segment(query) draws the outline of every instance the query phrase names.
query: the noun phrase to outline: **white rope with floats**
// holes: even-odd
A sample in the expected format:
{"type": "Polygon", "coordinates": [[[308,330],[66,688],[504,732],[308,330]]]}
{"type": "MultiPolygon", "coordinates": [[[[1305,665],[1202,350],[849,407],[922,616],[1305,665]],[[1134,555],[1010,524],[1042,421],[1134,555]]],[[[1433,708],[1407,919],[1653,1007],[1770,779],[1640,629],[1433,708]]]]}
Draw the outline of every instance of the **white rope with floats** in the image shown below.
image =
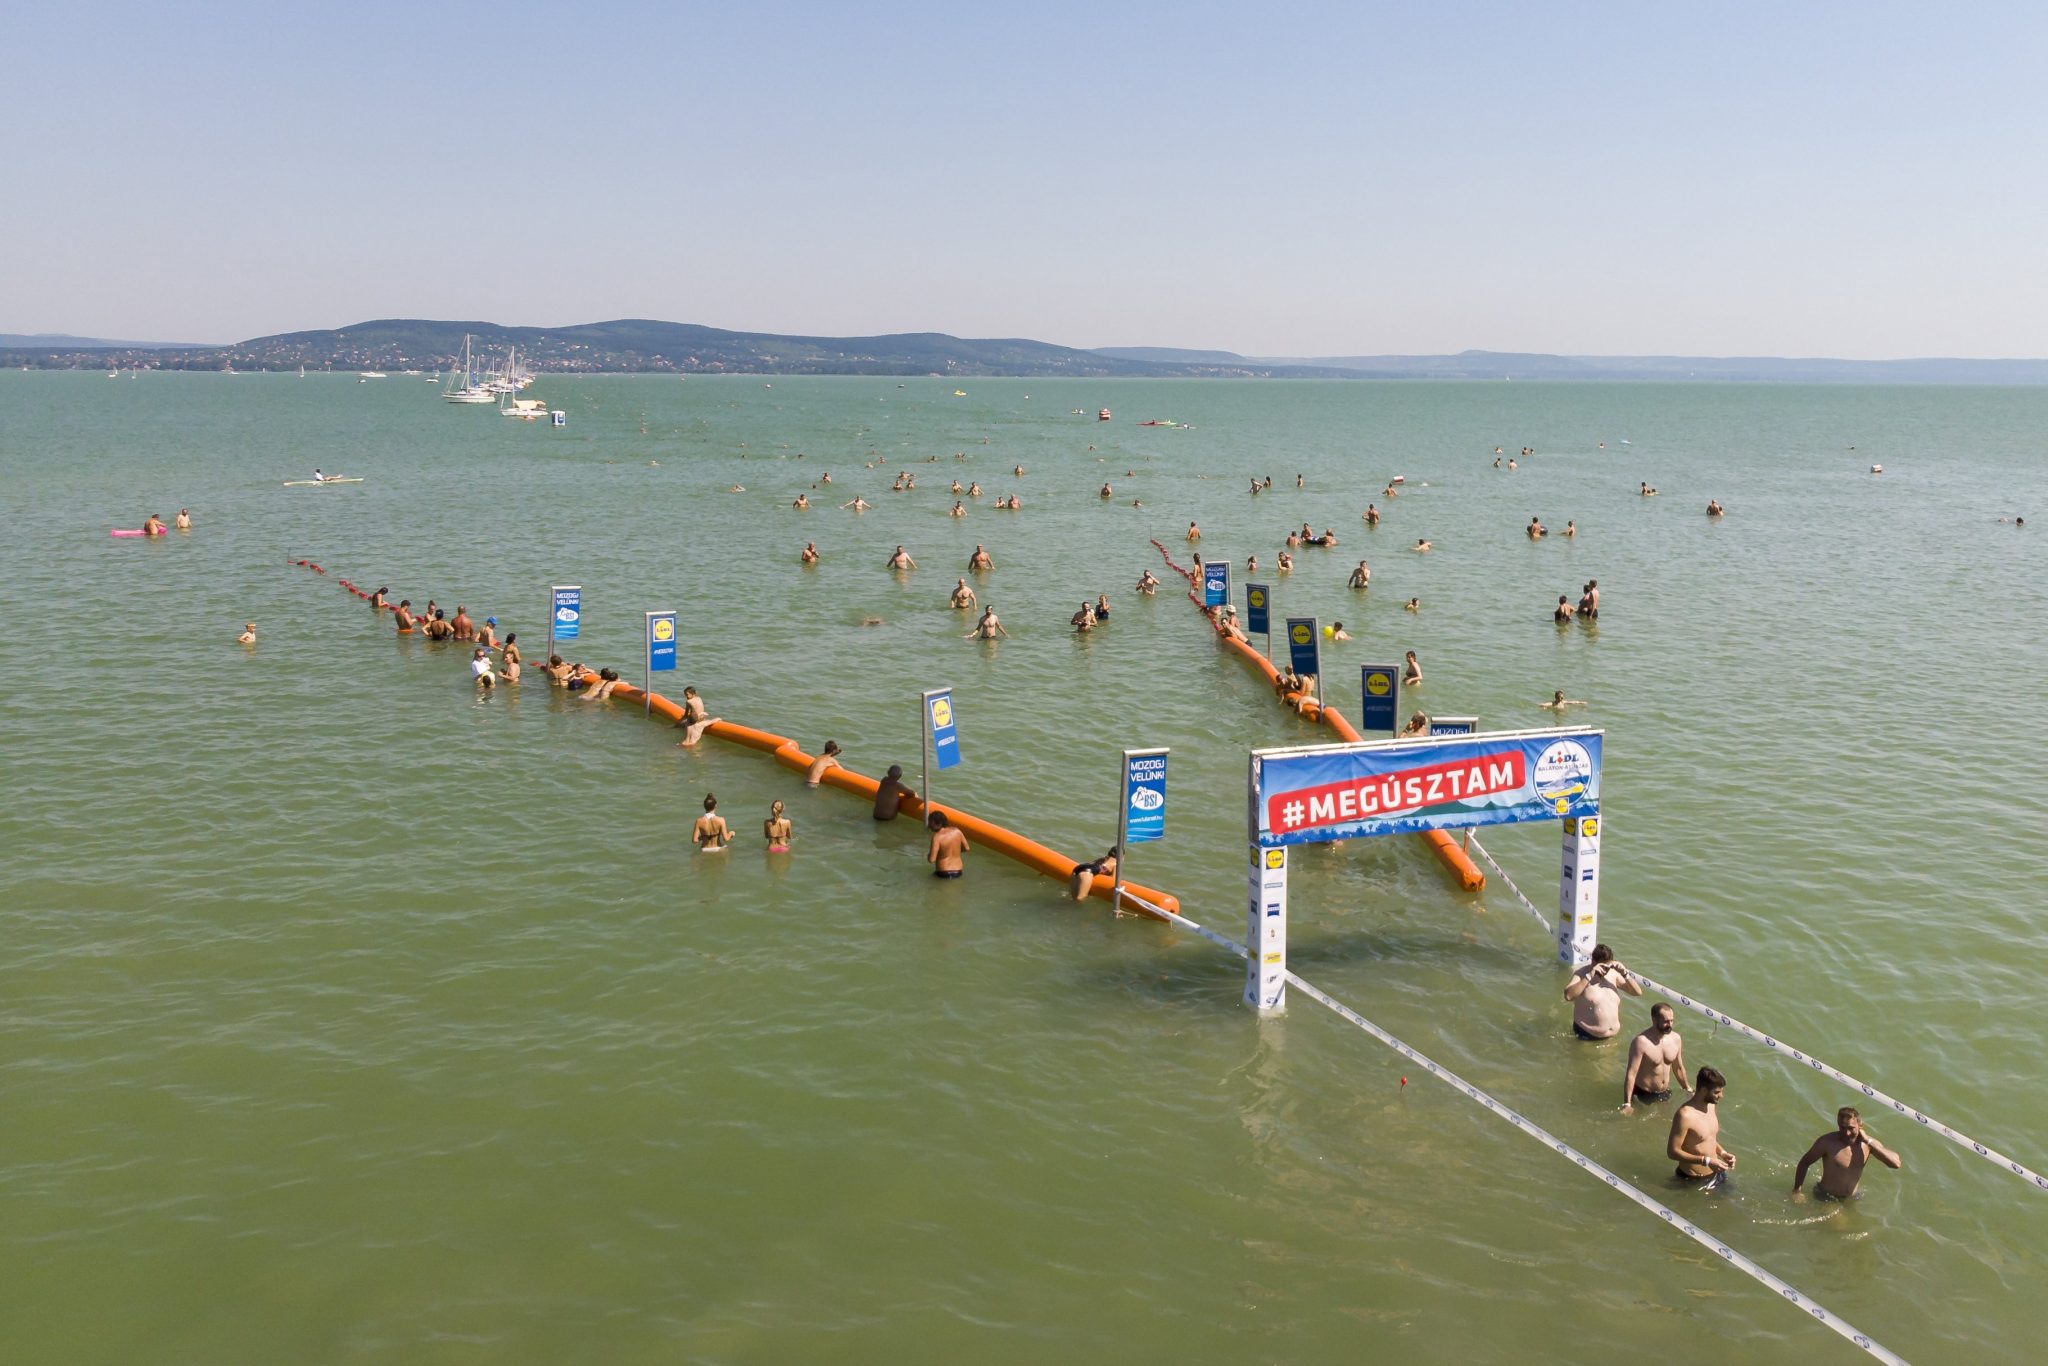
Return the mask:
{"type": "MultiPolygon", "coordinates": [[[[2048,1191],[2048,1178],[2038,1172],[1838,1068],[1741,1021],[1696,998],[1631,970],[1629,975],[1646,988],[1672,998],[1674,1002],[1764,1046],[1837,1081],[1902,1116],[2026,1180],[2038,1190],[2048,1191]]],[[[1550,930],[1550,922],[1476,838],[1469,841],[1469,847],[1478,852],[1525,908],[1550,930]]]]}
{"type": "MultiPolygon", "coordinates": [[[[1548,1147],[1714,1253],[1719,1258],[1764,1285],[1797,1309],[1878,1361],[1904,1366],[1906,1361],[1809,1296],[1582,1153],[1289,970],[1287,983],[1530,1137],[1548,1147]]],[[[1250,956],[1244,946],[1180,914],[1155,905],[1128,892],[1124,899],[1151,914],[1184,928],[1244,959],[1250,956]]]]}

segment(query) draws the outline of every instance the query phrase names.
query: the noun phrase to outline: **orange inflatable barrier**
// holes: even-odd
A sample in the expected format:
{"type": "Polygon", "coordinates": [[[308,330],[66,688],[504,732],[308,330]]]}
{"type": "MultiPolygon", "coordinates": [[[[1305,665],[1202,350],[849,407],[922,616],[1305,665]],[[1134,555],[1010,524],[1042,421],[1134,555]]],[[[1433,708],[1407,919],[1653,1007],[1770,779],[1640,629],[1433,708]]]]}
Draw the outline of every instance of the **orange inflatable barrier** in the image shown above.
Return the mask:
{"type": "MultiPolygon", "coordinates": [[[[1464,890],[1475,891],[1484,886],[1485,876],[1468,855],[1446,831],[1418,832],[1439,860],[1459,881],[1464,890]]],[[[1309,694],[1291,691],[1284,700],[1297,707],[1303,716],[1327,726],[1348,742],[1358,742],[1363,738],[1341,713],[1321,707],[1309,694]]],[[[1278,686],[1280,674],[1271,661],[1244,641],[1227,634],[1212,621],[1211,625],[1223,646],[1239,654],[1256,668],[1271,686],[1278,686]]],[[[1191,572],[1174,563],[1165,546],[1155,539],[1151,542],[1160,552],[1167,565],[1191,584],[1195,581],[1191,572]]],[[[1192,588],[1187,596],[1201,609],[1202,604],[1192,588]]]]}

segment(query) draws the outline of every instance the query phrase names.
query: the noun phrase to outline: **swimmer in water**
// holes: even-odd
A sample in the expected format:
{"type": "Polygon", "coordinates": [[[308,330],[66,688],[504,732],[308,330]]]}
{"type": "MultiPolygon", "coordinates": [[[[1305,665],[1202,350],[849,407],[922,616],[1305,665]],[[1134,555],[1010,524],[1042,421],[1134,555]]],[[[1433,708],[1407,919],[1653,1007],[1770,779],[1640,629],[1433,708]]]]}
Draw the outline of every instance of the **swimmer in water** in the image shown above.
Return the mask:
{"type": "Polygon", "coordinates": [[[807,493],[800,493],[790,506],[797,510],[808,510],[810,506],[807,493]]]}
{"type": "Polygon", "coordinates": [[[1656,490],[1650,487],[1646,482],[1642,482],[1639,489],[1640,496],[1655,496],[1656,490]]]}
{"type": "Polygon", "coordinates": [[[1718,501],[1710,499],[1706,511],[1706,515],[1710,517],[1719,517],[1724,515],[1724,509],[1718,501]]]}
{"type": "Polygon", "coordinates": [[[1556,623],[1565,623],[1571,621],[1574,615],[1574,609],[1569,600],[1567,595],[1560,595],[1552,617],[1556,623]]]}
{"type": "Polygon", "coordinates": [[[842,749],[835,740],[828,740],[819,756],[811,763],[806,772],[805,779],[806,786],[814,788],[819,786],[826,771],[832,768],[841,767],[839,757],[842,749]]]}
{"type": "Polygon", "coordinates": [[[815,565],[819,560],[820,556],[814,542],[808,542],[800,554],[800,563],[807,565],[815,565]]]}
{"type": "Polygon", "coordinates": [[[1404,605],[1404,610],[1411,612],[1419,612],[1420,608],[1419,597],[1411,597],[1404,605]]]}
{"type": "Polygon", "coordinates": [[[1113,497],[1113,487],[1109,482],[1105,482],[1100,489],[1099,496],[1102,500],[1107,500],[1113,497]]]}
{"type": "Polygon", "coordinates": [[[820,482],[823,484],[829,484],[833,481],[829,472],[826,472],[822,474],[820,482]]]}
{"type": "Polygon", "coordinates": [[[1548,534],[1547,530],[1536,517],[1532,517],[1526,529],[1527,536],[1532,540],[1540,539],[1548,534]]]}
{"type": "Polygon", "coordinates": [[[1366,560],[1361,560],[1348,578],[1348,587],[1355,589],[1365,589],[1369,587],[1370,573],[1366,560]]]}
{"type": "Polygon", "coordinates": [[[541,666],[543,673],[550,679],[552,686],[567,687],[572,679],[579,671],[577,666],[566,662],[557,654],[551,654],[545,665],[541,666]]]}
{"type": "Polygon", "coordinates": [[[1572,1029],[1578,1040],[1597,1042],[1616,1037],[1620,1028],[1620,1002],[1623,994],[1641,997],[1641,987],[1605,944],[1594,946],[1588,964],[1574,972],[1563,993],[1563,999],[1574,1006],[1572,1029]]]}
{"type": "Polygon", "coordinates": [[[959,480],[956,478],[951,481],[950,492],[955,496],[961,495],[964,491],[963,487],[959,480]]]}
{"type": "Polygon", "coordinates": [[[903,546],[899,544],[890,558],[886,567],[891,570],[898,571],[914,569],[917,567],[914,560],[909,555],[903,546]]]}
{"type": "Polygon", "coordinates": [[[1017,477],[1022,477],[1025,473],[1025,469],[1020,463],[1013,468],[1013,475],[1017,477]]]}
{"type": "Polygon", "coordinates": [[[684,693],[682,715],[678,724],[685,729],[685,738],[678,742],[679,747],[693,747],[698,744],[708,727],[718,719],[709,717],[707,707],[693,686],[685,686],[684,693]]]}
{"type": "Polygon", "coordinates": [[[1651,1024],[1631,1041],[1624,1079],[1624,1103],[1620,1108],[1622,1113],[1631,1114],[1637,1100],[1653,1104],[1670,1100],[1674,1074],[1680,1087],[1691,1090],[1683,1057],[1683,1042],[1675,1027],[1675,1008],[1668,1003],[1660,1002],[1651,1008],[1651,1024]]]}
{"type": "Polygon", "coordinates": [[[478,631],[476,637],[478,643],[492,649],[498,648],[498,642],[495,629],[497,622],[495,617],[487,617],[484,624],[478,631]]]}
{"type": "Polygon", "coordinates": [[[1432,543],[1426,539],[1422,538],[1418,538],[1417,543],[1410,549],[1418,553],[1430,552],[1433,548],[1432,543]]]}
{"type": "Polygon", "coordinates": [[[508,633],[501,654],[501,674],[508,683],[517,683],[520,679],[523,657],[516,643],[516,633],[508,633]]]}
{"type": "Polygon", "coordinates": [[[978,498],[983,497],[983,490],[977,481],[969,484],[968,492],[968,496],[978,498]]]}
{"type": "Polygon", "coordinates": [[[1352,638],[1344,628],[1342,623],[1339,621],[1334,623],[1330,628],[1326,628],[1330,639],[1336,641],[1348,640],[1352,638]]]}
{"type": "Polygon", "coordinates": [[[580,694],[580,700],[587,702],[601,701],[609,697],[622,681],[616,671],[609,668],[601,668],[598,674],[598,681],[592,684],[587,681],[580,694]]]}
{"type": "Polygon", "coordinates": [[[1110,616],[1111,609],[1105,594],[1099,594],[1094,607],[1095,614],[1098,624],[1107,622],[1110,616]]]}
{"type": "Polygon", "coordinates": [[[856,498],[845,504],[841,505],[842,509],[850,509],[858,512],[870,509],[873,505],[857,494],[856,498]]]}
{"type": "Polygon", "coordinates": [[[1186,540],[1190,542],[1198,542],[1201,538],[1201,533],[1198,526],[1195,522],[1191,521],[1186,536],[1186,540]]]}
{"type": "Polygon", "coordinates": [[[958,518],[967,516],[967,512],[962,501],[956,501],[948,515],[958,518]]]}
{"type": "Polygon", "coordinates": [[[1701,1067],[1696,1075],[1694,1094],[1674,1114],[1667,1142],[1667,1156],[1677,1164],[1675,1174],[1680,1181],[1710,1187],[1716,1183],[1715,1178],[1731,1172],[1738,1158],[1719,1143],[1720,1122],[1716,1107],[1725,1094],[1726,1079],[1713,1067],[1701,1067]]]}
{"type": "Polygon", "coordinates": [[[176,529],[182,531],[189,531],[192,527],[192,522],[189,510],[181,508],[176,517],[175,522],[176,529]]]}
{"type": "Polygon", "coordinates": [[[785,803],[777,798],[771,804],[770,812],[763,825],[763,831],[768,853],[788,853],[794,837],[793,823],[785,813],[785,803]]]}
{"type": "Polygon", "coordinates": [[[969,847],[964,835],[958,828],[954,827],[943,812],[933,810],[927,818],[927,827],[930,832],[927,860],[934,868],[934,876],[944,879],[955,879],[964,875],[964,856],[969,847]]]}
{"type": "Polygon", "coordinates": [[[1090,893],[1095,882],[1102,879],[1114,879],[1118,863],[1118,846],[1112,845],[1101,858],[1088,863],[1078,863],[1070,878],[1068,891],[1071,898],[1077,902],[1084,900],[1090,893]]]}
{"type": "Polygon", "coordinates": [[[968,562],[968,568],[970,572],[986,572],[993,568],[992,558],[982,545],[978,543],[968,562]]]}
{"type": "Polygon", "coordinates": [[[1078,632],[1085,632],[1093,629],[1098,623],[1091,603],[1084,599],[1079,610],[1070,619],[1070,625],[1074,626],[1078,632]]]}
{"type": "Polygon", "coordinates": [[[972,630],[962,638],[977,639],[993,640],[999,635],[1003,638],[1009,638],[1006,629],[1002,627],[992,606],[984,608],[983,613],[972,630]]]}
{"type": "Polygon", "coordinates": [[[451,624],[454,639],[460,641],[474,640],[478,632],[474,621],[467,616],[465,606],[458,604],[457,613],[451,624]]]}
{"type": "Polygon", "coordinates": [[[1247,556],[1246,569],[1248,573],[1256,573],[1258,570],[1258,563],[1255,553],[1247,556]]]}
{"type": "Polygon", "coordinates": [[[1381,519],[1380,514],[1375,504],[1369,504],[1368,508],[1362,517],[1369,527],[1377,527],[1381,519]]]}
{"type": "Polygon", "coordinates": [[[1588,581],[1584,587],[1578,607],[1578,615],[1584,620],[1596,620],[1599,614],[1599,591],[1597,579],[1588,581]]]}
{"type": "Polygon", "coordinates": [[[1400,733],[1401,737],[1408,737],[1428,734],[1429,726],[1429,719],[1425,712],[1417,711],[1411,717],[1400,733]]]}
{"type": "Polygon", "coordinates": [[[475,683],[480,690],[489,691],[496,685],[488,650],[478,647],[474,652],[470,665],[475,683]]]}
{"type": "Polygon", "coordinates": [[[913,795],[908,787],[902,781],[903,771],[900,765],[891,765],[878,786],[872,812],[873,819],[877,821],[893,820],[898,814],[903,800],[913,795]]]}
{"type": "Polygon", "coordinates": [[[1566,698],[1561,689],[1555,691],[1552,699],[1538,704],[1539,706],[1547,709],[1562,710],[1569,707],[1588,705],[1584,700],[1566,698]]]}
{"type": "Polygon", "coordinates": [[[952,592],[949,599],[950,606],[957,610],[968,610],[976,605],[977,599],[974,590],[961,578],[952,592]]]}
{"type": "Polygon", "coordinates": [[[143,523],[142,530],[145,537],[154,537],[166,535],[168,530],[158,514],[150,513],[143,523]]]}
{"type": "Polygon", "coordinates": [[[371,594],[368,600],[369,605],[375,610],[382,610],[386,605],[385,598],[389,590],[385,587],[380,587],[371,594]]]}
{"type": "Polygon", "coordinates": [[[1423,680],[1423,674],[1415,651],[1410,650],[1405,653],[1405,659],[1403,681],[1405,685],[1419,685],[1423,680]]]}
{"type": "Polygon", "coordinates": [[[729,487],[729,492],[734,493],[742,493],[746,491],[743,485],[735,483],[729,487]]]}
{"type": "Polygon", "coordinates": [[[1902,1159],[1864,1130],[1859,1110],[1853,1107],[1844,1107],[1837,1111],[1837,1128],[1815,1140],[1797,1164],[1792,1194],[1795,1201],[1803,1199],[1803,1185],[1809,1166],[1820,1163],[1819,1197],[1823,1199],[1848,1200],[1857,1196],[1861,1176],[1869,1158],[1874,1157],[1882,1164],[1894,1170],[1902,1170],[1902,1159]]]}
{"type": "Polygon", "coordinates": [[[255,622],[247,622],[243,632],[238,638],[238,642],[247,645],[256,643],[257,638],[255,622]]]}
{"type": "Polygon", "coordinates": [[[716,814],[717,802],[714,794],[707,793],[703,800],[704,814],[695,821],[692,832],[692,840],[701,853],[720,852],[728,848],[733,836],[724,818],[716,814]]]}
{"type": "Polygon", "coordinates": [[[406,600],[401,600],[394,613],[396,631],[400,634],[408,634],[414,632],[416,620],[410,609],[410,601],[406,600]]]}
{"type": "Polygon", "coordinates": [[[1147,569],[1141,572],[1141,576],[1136,585],[1135,591],[1144,594],[1154,594],[1159,586],[1159,580],[1147,569]]]}
{"type": "Polygon", "coordinates": [[[1282,574],[1291,573],[1294,568],[1294,559],[1291,553],[1287,551],[1278,552],[1276,563],[1276,570],[1282,574]]]}
{"type": "Polygon", "coordinates": [[[1562,533],[1565,538],[1574,538],[1576,535],[1576,527],[1574,521],[1568,520],[1566,527],[1562,533]]]}

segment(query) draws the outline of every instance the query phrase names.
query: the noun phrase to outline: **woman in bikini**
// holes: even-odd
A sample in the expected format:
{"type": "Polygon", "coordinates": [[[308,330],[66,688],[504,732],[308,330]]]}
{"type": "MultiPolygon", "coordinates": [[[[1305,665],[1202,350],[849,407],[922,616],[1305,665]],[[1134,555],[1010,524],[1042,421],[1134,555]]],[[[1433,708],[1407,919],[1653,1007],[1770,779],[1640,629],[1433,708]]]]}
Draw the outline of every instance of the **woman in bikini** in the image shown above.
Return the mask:
{"type": "Polygon", "coordinates": [[[720,852],[728,848],[733,834],[724,818],[716,814],[717,801],[714,794],[707,793],[703,802],[705,814],[696,819],[693,827],[692,839],[699,852],[720,852]]]}
{"type": "Polygon", "coordinates": [[[784,803],[778,799],[772,802],[768,818],[764,822],[763,831],[769,853],[788,853],[793,839],[793,822],[786,816],[784,803]]]}

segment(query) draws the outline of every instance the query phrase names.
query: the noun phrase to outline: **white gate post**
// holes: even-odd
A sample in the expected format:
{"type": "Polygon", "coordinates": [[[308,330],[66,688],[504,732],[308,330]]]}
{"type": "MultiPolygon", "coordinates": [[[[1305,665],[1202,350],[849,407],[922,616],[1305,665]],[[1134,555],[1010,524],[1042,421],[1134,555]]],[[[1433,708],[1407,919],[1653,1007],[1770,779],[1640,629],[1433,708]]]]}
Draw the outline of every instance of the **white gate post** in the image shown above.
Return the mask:
{"type": "Polygon", "coordinates": [[[1264,1014],[1283,1012],[1285,1004],[1287,871],[1287,849],[1283,848],[1263,849],[1253,842],[1250,846],[1249,907],[1246,946],[1249,951],[1245,1002],[1264,1014]]]}
{"type": "Polygon", "coordinates": [[[1560,961],[1575,969],[1587,965],[1598,938],[1600,816],[1595,813],[1563,819],[1563,840],[1557,942],[1560,961]]]}

